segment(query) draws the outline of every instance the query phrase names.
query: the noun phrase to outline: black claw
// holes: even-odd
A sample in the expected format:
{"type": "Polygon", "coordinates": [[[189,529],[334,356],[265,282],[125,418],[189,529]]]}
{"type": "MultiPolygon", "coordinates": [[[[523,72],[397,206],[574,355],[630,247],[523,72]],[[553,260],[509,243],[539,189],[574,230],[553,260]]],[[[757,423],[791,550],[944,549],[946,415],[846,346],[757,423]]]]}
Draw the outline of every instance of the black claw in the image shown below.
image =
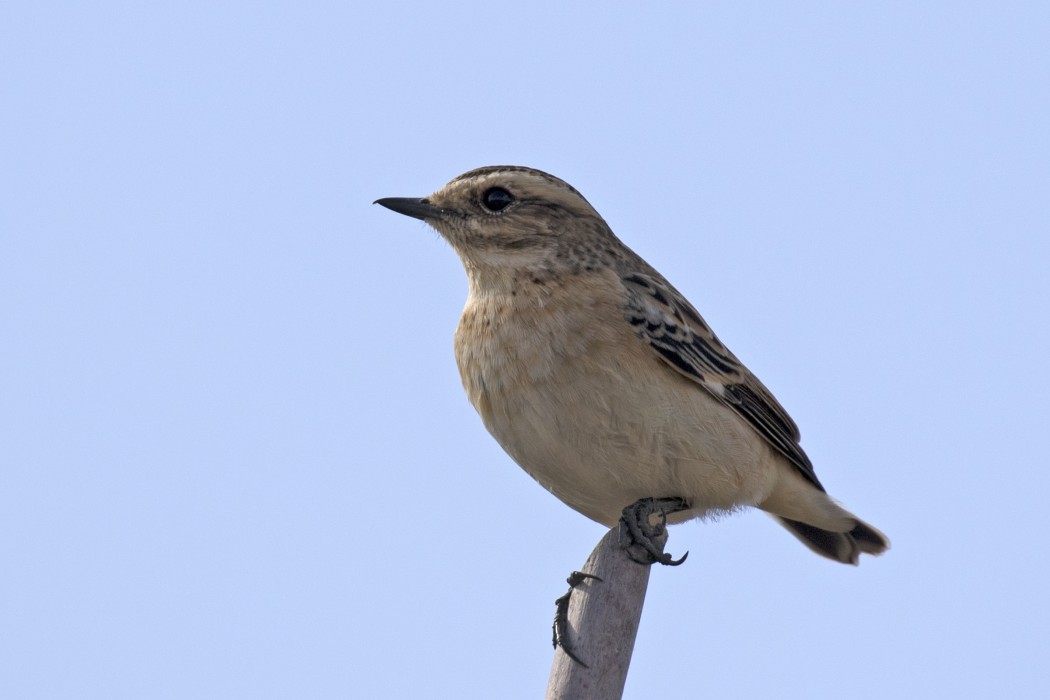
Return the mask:
{"type": "Polygon", "coordinates": [[[595,575],[573,570],[567,579],[569,590],[555,601],[556,611],[552,628],[553,636],[553,645],[556,650],[559,646],[568,657],[585,668],[590,667],[577,657],[573,651],[572,646],[568,638],[568,611],[569,603],[573,590],[585,580],[590,579],[602,582],[602,578],[595,575]]]}
{"type": "Polygon", "coordinates": [[[627,550],[632,560],[644,565],[650,565],[654,563],[671,566],[678,566],[686,560],[688,551],[677,561],[668,553],[663,552],[655,543],[654,539],[661,537],[665,534],[667,514],[688,509],[689,505],[683,498],[644,498],[624,509],[621,519],[621,543],[627,550]],[[655,514],[660,515],[660,522],[654,525],[650,520],[650,516],[655,514]],[[639,555],[636,551],[639,547],[644,553],[639,555]]]}
{"type": "Polygon", "coordinates": [[[576,587],[585,580],[590,579],[601,582],[605,581],[601,577],[591,574],[579,571],[573,571],[566,580],[570,587],[570,594],[572,589],[576,587]]]}

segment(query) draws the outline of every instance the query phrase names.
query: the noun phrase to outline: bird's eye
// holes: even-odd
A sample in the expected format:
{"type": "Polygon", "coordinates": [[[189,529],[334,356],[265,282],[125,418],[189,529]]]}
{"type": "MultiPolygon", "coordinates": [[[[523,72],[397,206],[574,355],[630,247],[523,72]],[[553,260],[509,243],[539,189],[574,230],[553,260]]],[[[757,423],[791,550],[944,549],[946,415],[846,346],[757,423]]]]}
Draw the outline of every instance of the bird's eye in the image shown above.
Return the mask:
{"type": "Polygon", "coordinates": [[[505,189],[498,187],[494,187],[485,191],[482,196],[482,203],[485,209],[491,212],[497,212],[501,211],[513,202],[513,196],[505,189]]]}

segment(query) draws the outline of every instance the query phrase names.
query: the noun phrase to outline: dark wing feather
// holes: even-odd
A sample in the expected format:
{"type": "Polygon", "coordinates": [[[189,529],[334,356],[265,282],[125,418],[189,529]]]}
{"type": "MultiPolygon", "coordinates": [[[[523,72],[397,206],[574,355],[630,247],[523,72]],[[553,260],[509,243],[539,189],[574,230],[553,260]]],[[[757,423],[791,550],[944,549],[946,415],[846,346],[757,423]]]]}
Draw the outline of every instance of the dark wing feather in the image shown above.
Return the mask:
{"type": "Polygon", "coordinates": [[[627,292],[626,318],[635,330],[666,363],[682,375],[694,381],[742,417],[777,450],[791,461],[808,480],[823,490],[808,457],[799,445],[800,433],[794,422],[765,386],[720,342],[698,313],[681,294],[661,278],[642,274],[631,274],[621,279],[627,292]]]}

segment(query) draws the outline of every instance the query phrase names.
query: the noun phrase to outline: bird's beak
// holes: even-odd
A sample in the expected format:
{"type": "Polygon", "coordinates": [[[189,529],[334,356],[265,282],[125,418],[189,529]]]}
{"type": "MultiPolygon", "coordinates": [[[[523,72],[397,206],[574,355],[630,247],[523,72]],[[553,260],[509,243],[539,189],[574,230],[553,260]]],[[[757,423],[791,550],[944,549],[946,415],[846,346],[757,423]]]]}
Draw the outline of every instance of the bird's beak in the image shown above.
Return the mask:
{"type": "Polygon", "coordinates": [[[384,198],[376,200],[373,204],[378,204],[395,212],[421,220],[436,219],[440,218],[442,210],[432,204],[425,198],[398,198],[384,198]]]}

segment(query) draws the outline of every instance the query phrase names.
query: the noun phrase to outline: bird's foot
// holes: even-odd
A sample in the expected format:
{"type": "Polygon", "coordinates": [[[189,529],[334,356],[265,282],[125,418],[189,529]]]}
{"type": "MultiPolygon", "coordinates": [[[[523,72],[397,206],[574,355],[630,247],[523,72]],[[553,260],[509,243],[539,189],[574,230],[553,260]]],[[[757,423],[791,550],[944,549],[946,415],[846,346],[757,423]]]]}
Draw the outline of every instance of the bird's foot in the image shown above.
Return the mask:
{"type": "Polygon", "coordinates": [[[678,566],[686,560],[688,552],[675,561],[669,553],[662,552],[662,544],[658,545],[654,540],[665,537],[667,515],[689,509],[687,500],[677,497],[643,498],[624,509],[620,521],[620,541],[630,557],[638,563],[648,565],[655,563],[672,566],[678,566]],[[657,523],[652,522],[654,515],[658,518],[657,523]]]}
{"type": "Polygon", "coordinates": [[[552,628],[553,634],[553,644],[555,648],[561,647],[568,657],[585,668],[589,668],[587,664],[578,658],[572,650],[572,645],[568,637],[568,611],[569,603],[573,590],[586,580],[591,579],[602,583],[603,579],[597,576],[574,570],[567,579],[569,590],[555,601],[556,611],[552,628]]]}

